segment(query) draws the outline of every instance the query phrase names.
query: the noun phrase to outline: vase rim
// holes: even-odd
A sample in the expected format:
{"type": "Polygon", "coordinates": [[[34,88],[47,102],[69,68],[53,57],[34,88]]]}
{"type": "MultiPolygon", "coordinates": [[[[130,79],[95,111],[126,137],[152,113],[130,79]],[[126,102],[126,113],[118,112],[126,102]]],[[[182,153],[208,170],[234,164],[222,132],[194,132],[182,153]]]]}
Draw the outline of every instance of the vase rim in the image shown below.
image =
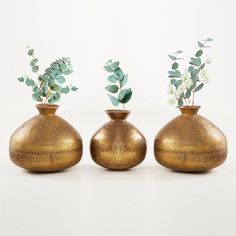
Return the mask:
{"type": "Polygon", "coordinates": [[[186,105],[184,106],[178,107],[182,109],[182,108],[185,109],[198,109],[202,107],[199,105],[186,105]]]}
{"type": "Polygon", "coordinates": [[[182,114],[190,115],[194,115],[197,114],[198,110],[202,107],[201,106],[195,105],[192,105],[188,106],[183,106],[179,107],[180,110],[182,114]]]}
{"type": "Polygon", "coordinates": [[[115,121],[119,121],[124,120],[127,118],[130,113],[130,111],[128,110],[111,109],[110,109],[109,110],[105,110],[105,111],[107,114],[111,119],[111,120],[115,121]]]}
{"type": "Polygon", "coordinates": [[[109,109],[107,110],[104,111],[108,114],[111,113],[122,113],[129,114],[132,112],[129,110],[115,109],[109,109]]]}
{"type": "Polygon", "coordinates": [[[35,105],[39,112],[39,113],[44,115],[55,114],[56,111],[59,107],[59,105],[55,104],[50,104],[47,103],[43,104],[37,104],[35,105]]]}

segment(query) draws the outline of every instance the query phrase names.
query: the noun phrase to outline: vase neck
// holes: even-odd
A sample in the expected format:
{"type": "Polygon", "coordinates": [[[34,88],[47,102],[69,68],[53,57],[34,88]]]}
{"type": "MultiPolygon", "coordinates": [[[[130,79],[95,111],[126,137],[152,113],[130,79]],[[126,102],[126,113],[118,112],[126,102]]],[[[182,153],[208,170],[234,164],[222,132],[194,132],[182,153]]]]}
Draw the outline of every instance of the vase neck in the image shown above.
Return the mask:
{"type": "Polygon", "coordinates": [[[193,115],[197,114],[197,113],[200,108],[200,106],[183,106],[179,108],[182,114],[185,115],[193,115]]]}
{"type": "Polygon", "coordinates": [[[126,119],[130,113],[130,111],[126,110],[106,110],[107,115],[109,116],[111,120],[116,121],[121,121],[126,119]]]}
{"type": "Polygon", "coordinates": [[[41,115],[50,115],[55,114],[59,106],[55,104],[37,104],[36,107],[41,115]]]}

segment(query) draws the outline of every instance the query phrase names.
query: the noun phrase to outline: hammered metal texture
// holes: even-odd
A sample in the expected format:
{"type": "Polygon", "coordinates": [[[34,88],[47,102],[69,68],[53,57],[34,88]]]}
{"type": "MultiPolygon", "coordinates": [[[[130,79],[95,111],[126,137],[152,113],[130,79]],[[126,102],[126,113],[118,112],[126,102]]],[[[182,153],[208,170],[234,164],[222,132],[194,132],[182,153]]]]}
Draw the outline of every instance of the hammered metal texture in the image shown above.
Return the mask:
{"type": "Polygon", "coordinates": [[[96,132],[92,138],[90,144],[90,148],[92,159],[99,165],[106,168],[113,170],[125,170],[138,165],[144,160],[146,152],[146,141],[144,137],[140,131],[130,123],[125,120],[128,115],[129,115],[129,111],[115,110],[107,110],[106,112],[111,119],[111,121],[107,123],[96,132]]]}
{"type": "Polygon", "coordinates": [[[171,121],[159,131],[154,142],[154,152],[156,160],[162,165],[168,168],[179,171],[188,172],[201,172],[209,170],[220,165],[225,161],[227,154],[227,141],[225,135],[212,123],[203,117],[197,114],[199,107],[197,106],[180,107],[182,114],[171,121]]]}
{"type": "Polygon", "coordinates": [[[59,171],[76,165],[80,160],[82,156],[82,140],[78,132],[67,122],[55,114],[58,107],[57,105],[52,105],[46,104],[44,105],[40,104],[36,106],[41,114],[35,116],[26,122],[16,130],[10,139],[9,151],[11,160],[18,166],[31,171],[40,172],[50,172],[59,171]]]}

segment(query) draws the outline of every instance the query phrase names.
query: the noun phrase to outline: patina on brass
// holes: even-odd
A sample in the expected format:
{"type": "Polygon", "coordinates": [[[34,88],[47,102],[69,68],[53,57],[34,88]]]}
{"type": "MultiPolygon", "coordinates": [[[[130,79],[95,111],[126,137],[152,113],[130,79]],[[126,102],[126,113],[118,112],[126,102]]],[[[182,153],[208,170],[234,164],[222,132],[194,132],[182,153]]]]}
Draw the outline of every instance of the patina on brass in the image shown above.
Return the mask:
{"type": "Polygon", "coordinates": [[[107,123],[97,131],[94,135],[91,140],[90,147],[92,158],[97,164],[103,167],[114,170],[124,170],[135,166],[139,164],[144,160],[146,152],[146,141],[144,137],[140,131],[131,124],[125,120],[130,112],[126,110],[107,110],[106,112],[111,119],[111,121],[107,123]]]}
{"type": "Polygon", "coordinates": [[[11,137],[9,150],[11,160],[18,166],[31,171],[42,172],[48,172],[59,171],[74,166],[80,161],[82,154],[82,140],[78,132],[67,122],[55,114],[55,113],[59,105],[47,104],[38,104],[36,106],[40,113],[29,120],[17,129],[11,137]]]}
{"type": "Polygon", "coordinates": [[[198,106],[184,106],[180,108],[182,114],[175,118],[160,130],[155,139],[154,146],[155,159],[162,165],[168,168],[179,171],[188,172],[201,172],[209,170],[220,165],[225,161],[227,154],[227,141],[225,135],[212,123],[203,117],[197,114],[200,107],[198,106]]]}

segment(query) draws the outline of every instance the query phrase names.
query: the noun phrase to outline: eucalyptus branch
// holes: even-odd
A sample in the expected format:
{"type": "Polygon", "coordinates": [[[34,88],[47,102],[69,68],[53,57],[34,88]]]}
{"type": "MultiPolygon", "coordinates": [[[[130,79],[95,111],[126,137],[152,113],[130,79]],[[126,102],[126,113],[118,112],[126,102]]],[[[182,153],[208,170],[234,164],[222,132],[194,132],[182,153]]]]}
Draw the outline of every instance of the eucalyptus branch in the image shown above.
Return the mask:
{"type": "Polygon", "coordinates": [[[206,62],[202,62],[203,49],[210,47],[205,44],[213,40],[211,38],[207,38],[207,39],[197,42],[199,48],[194,57],[191,57],[189,62],[190,66],[188,66],[182,74],[178,69],[179,64],[175,61],[183,58],[178,58],[178,54],[183,52],[180,50],[168,56],[173,60],[171,68],[172,70],[168,71],[170,82],[168,92],[172,96],[169,101],[170,104],[174,105],[177,103],[179,107],[183,106],[184,104],[188,106],[190,104],[194,105],[195,99],[195,93],[202,89],[205,83],[208,83],[209,77],[205,68],[206,64],[210,63],[209,59],[206,60],[206,62]],[[190,99],[193,101],[190,103],[190,99]]]}
{"type": "Polygon", "coordinates": [[[108,60],[110,61],[107,61],[104,67],[104,68],[107,72],[112,73],[107,79],[111,84],[111,85],[106,86],[105,89],[109,92],[113,94],[116,94],[117,92],[117,97],[114,96],[110,94],[108,94],[108,96],[112,104],[112,105],[117,106],[120,104],[122,104],[124,110],[125,110],[125,106],[124,104],[128,102],[131,98],[132,96],[132,92],[131,88],[126,89],[124,88],[123,88],[126,84],[128,80],[128,75],[123,73],[123,72],[119,66],[119,62],[113,62],[112,60],[108,60]]]}
{"type": "Polygon", "coordinates": [[[60,99],[62,94],[66,94],[72,91],[76,91],[77,87],[73,86],[71,87],[67,86],[63,87],[61,85],[65,83],[65,79],[64,75],[70,75],[73,71],[70,60],[70,58],[66,58],[64,57],[51,63],[50,67],[46,68],[44,74],[40,75],[38,71],[39,67],[37,64],[38,60],[35,55],[34,50],[28,47],[27,54],[32,57],[30,64],[32,72],[37,74],[37,80],[30,79],[28,76],[24,76],[17,79],[21,82],[25,82],[26,85],[31,87],[33,91],[32,98],[36,101],[43,103],[57,103],[60,99]]]}

